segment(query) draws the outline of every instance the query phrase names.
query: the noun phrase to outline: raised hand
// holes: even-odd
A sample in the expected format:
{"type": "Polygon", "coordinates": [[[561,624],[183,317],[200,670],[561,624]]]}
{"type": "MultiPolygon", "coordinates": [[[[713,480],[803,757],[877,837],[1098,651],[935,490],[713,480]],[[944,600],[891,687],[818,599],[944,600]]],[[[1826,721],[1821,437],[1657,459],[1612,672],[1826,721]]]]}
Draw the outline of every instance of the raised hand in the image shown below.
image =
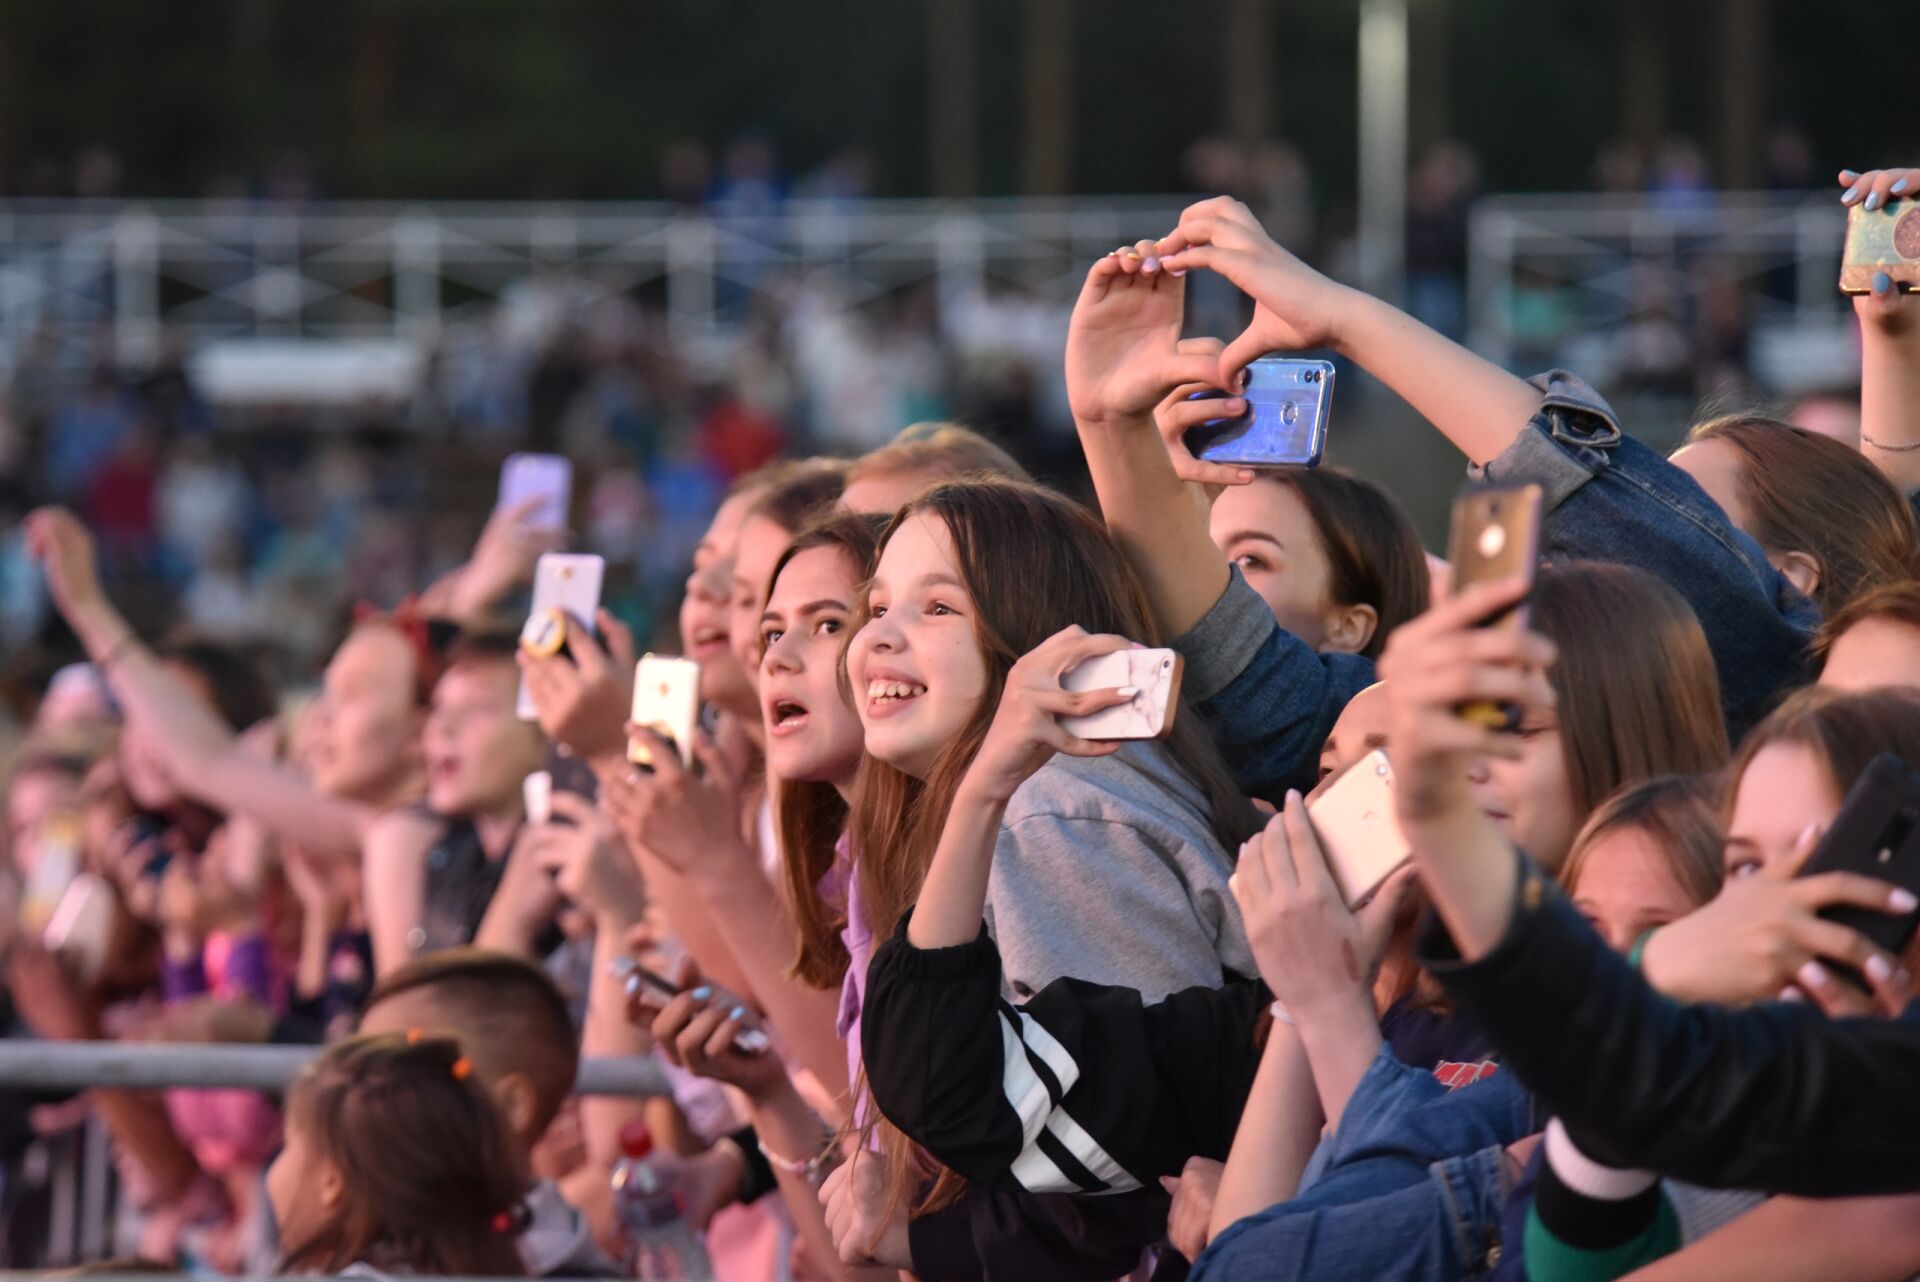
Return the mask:
{"type": "MultiPolygon", "coordinates": [[[[1869,293],[1854,296],[1852,300],[1856,315],[1869,334],[1877,333],[1891,339],[1903,339],[1920,335],[1920,309],[1887,273],[1876,273],[1869,293]]],[[[1849,206],[1858,204],[1869,210],[1879,209],[1891,199],[1920,197],[1920,169],[1891,168],[1859,172],[1843,169],[1838,176],[1839,185],[1844,189],[1841,202],[1849,206]]]]}
{"type": "Polygon", "coordinates": [[[1081,426],[1116,426],[1147,416],[1172,387],[1182,383],[1213,381],[1218,363],[1205,355],[1180,352],[1184,286],[1153,254],[1151,241],[1113,252],[1091,267],[1069,323],[1065,366],[1070,408],[1081,426]]]}
{"type": "Polygon", "coordinates": [[[564,547],[564,531],[539,526],[534,518],[548,500],[535,494],[510,507],[496,508],[486,521],[469,560],[450,587],[450,609],[456,619],[467,620],[483,615],[514,589],[531,580],[539,556],[564,547]]]}
{"type": "MultiPolygon", "coordinates": [[[[1215,390],[1210,383],[1188,383],[1177,386],[1154,408],[1153,419],[1174,472],[1181,480],[1213,487],[1250,484],[1256,475],[1252,468],[1204,461],[1193,454],[1186,441],[1187,432],[1214,420],[1244,414],[1249,407],[1244,397],[1195,396],[1215,390]]],[[[1185,339],[1178,345],[1182,354],[1219,357],[1226,345],[1216,338],[1185,339]]]]}
{"type": "Polygon", "coordinates": [[[621,754],[626,742],[623,728],[631,702],[635,655],[631,630],[603,609],[597,615],[599,639],[576,620],[568,627],[568,653],[542,657],[519,650],[516,655],[535,707],[539,725],[547,737],[587,760],[621,754]]]}
{"type": "Polygon", "coordinates": [[[1354,292],[1324,276],[1272,241],[1245,204],[1225,196],[1201,202],[1184,210],[1178,228],[1153,246],[1166,270],[1176,273],[1203,267],[1226,278],[1255,300],[1255,313],[1247,329],[1225,346],[1211,381],[1223,388],[1238,390],[1241,373],[1249,362],[1271,350],[1296,351],[1339,346],[1341,320],[1354,292]]]}
{"type": "Polygon", "coordinates": [[[988,800],[1005,803],[1019,786],[1057,752],[1086,757],[1110,755],[1122,745],[1117,742],[1089,741],[1073,735],[1061,726],[1059,717],[1085,715],[1129,702],[1139,691],[1127,687],[1077,692],[1063,688],[1064,675],[1086,660],[1125,649],[1134,643],[1122,637],[1092,634],[1075,625],[1060,631],[1016,662],[1008,674],[996,714],[961,786],[988,800]]]}
{"type": "Polygon", "coordinates": [[[666,1001],[650,1027],[661,1052],[672,1062],[694,1074],[734,1086],[754,1100],[763,1100],[779,1089],[786,1079],[786,1068],[778,1056],[767,1053],[766,1035],[756,1014],[743,1003],[715,988],[701,985],[666,1001]]]}
{"type": "Polygon", "coordinates": [[[608,817],[576,793],[557,790],[551,800],[553,815],[563,822],[531,826],[521,839],[531,860],[550,876],[561,894],[600,921],[603,927],[635,923],[645,915],[646,891],[637,866],[623,846],[608,817]]]}
{"type": "Polygon", "coordinates": [[[1230,886],[1241,911],[1260,972],[1279,1001],[1298,1016],[1308,1018],[1328,1001],[1349,1000],[1370,987],[1391,935],[1395,913],[1413,878],[1410,867],[1393,874],[1357,913],[1347,906],[1327,866],[1299,793],[1290,791],[1281,812],[1243,846],[1230,886]]]}
{"type": "Polygon", "coordinates": [[[753,857],[740,828],[744,784],[737,768],[703,730],[695,732],[694,754],[702,769],[698,774],[684,766],[678,748],[652,730],[629,723],[625,732],[648,747],[653,755],[653,773],[613,770],[602,773],[602,803],[620,834],[632,845],[645,850],[677,872],[701,876],[726,875],[753,857]]]}
{"type": "Polygon", "coordinates": [[[77,613],[104,601],[98,578],[97,557],[93,536],[71,511],[59,507],[38,509],[27,517],[25,531],[28,550],[42,565],[49,590],[57,609],[72,624],[77,613]]]}

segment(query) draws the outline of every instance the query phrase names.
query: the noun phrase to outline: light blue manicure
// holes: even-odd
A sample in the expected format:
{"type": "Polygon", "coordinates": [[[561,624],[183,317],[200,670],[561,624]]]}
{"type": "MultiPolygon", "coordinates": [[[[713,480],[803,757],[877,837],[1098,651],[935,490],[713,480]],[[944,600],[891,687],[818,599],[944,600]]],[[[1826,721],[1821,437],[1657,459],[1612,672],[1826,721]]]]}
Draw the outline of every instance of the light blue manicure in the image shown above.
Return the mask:
{"type": "Polygon", "coordinates": [[[1883,271],[1875,273],[1872,279],[1872,289],[1875,294],[1885,294],[1891,292],[1892,282],[1889,274],[1883,271]]]}
{"type": "Polygon", "coordinates": [[[1856,181],[1860,176],[1858,172],[1847,169],[1841,171],[1841,178],[1850,183],[1856,181]]]}
{"type": "Polygon", "coordinates": [[[1889,189],[1892,194],[1897,195],[1903,194],[1907,189],[1910,181],[1904,177],[1895,181],[1889,189]]]}
{"type": "Polygon", "coordinates": [[[736,1006],[730,1011],[729,1018],[732,1020],[740,1020],[746,1017],[747,1012],[745,1006],[736,1006]]]}
{"type": "Polygon", "coordinates": [[[1851,203],[1858,200],[1864,189],[1864,184],[1856,184],[1843,195],[1842,200],[1843,203],[1851,203]]]}
{"type": "Polygon", "coordinates": [[[1879,208],[1882,200],[1880,195],[1877,191],[1868,195],[1864,203],[1864,208],[1870,212],[1879,208]]]}
{"type": "Polygon", "coordinates": [[[712,989],[707,985],[694,989],[692,995],[696,1000],[705,1001],[710,999],[712,995],[712,989]]]}

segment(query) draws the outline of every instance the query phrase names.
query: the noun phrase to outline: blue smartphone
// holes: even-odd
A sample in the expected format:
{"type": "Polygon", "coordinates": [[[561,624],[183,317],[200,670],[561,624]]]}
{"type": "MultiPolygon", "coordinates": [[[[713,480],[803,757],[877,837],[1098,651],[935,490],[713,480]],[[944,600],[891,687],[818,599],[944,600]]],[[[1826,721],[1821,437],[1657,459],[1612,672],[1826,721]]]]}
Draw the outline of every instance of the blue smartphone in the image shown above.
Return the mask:
{"type": "MultiPolygon", "coordinates": [[[[1247,365],[1247,412],[1235,418],[1210,421],[1188,432],[1185,441],[1194,457],[1210,462],[1255,468],[1316,467],[1323,457],[1335,372],[1330,361],[1264,355],[1247,365]]],[[[1212,391],[1196,393],[1191,399],[1221,398],[1225,393],[1212,391]]]]}

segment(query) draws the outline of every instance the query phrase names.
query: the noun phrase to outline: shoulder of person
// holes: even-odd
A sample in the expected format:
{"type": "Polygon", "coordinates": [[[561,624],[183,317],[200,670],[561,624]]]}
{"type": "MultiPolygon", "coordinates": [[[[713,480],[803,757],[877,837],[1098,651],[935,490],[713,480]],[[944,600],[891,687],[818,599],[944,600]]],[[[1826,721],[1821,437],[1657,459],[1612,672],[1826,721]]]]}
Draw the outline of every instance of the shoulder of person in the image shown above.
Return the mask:
{"type": "Polygon", "coordinates": [[[1146,828],[1208,831],[1207,806],[1202,790],[1180,770],[1165,746],[1156,742],[1128,742],[1117,753],[1102,757],[1079,757],[1057,753],[1015,792],[1003,821],[1003,831],[1040,817],[1120,823],[1146,828]]]}
{"type": "Polygon", "coordinates": [[[422,809],[408,807],[389,811],[375,819],[368,827],[365,840],[365,850],[369,853],[380,852],[392,855],[418,850],[422,854],[445,834],[448,828],[447,821],[422,809]]]}

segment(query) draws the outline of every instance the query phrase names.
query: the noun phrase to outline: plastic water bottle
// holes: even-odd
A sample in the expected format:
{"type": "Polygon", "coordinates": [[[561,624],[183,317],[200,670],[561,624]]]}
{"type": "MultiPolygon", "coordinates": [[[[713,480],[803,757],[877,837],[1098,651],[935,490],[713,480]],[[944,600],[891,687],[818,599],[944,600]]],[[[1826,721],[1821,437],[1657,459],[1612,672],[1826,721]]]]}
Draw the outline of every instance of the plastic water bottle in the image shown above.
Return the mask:
{"type": "Polygon", "coordinates": [[[702,1235],[687,1218],[686,1194],[681,1184],[679,1164],[672,1154],[654,1152],[653,1140],[644,1123],[634,1122],[623,1128],[619,1137],[624,1157],[613,1170],[612,1185],[615,1209],[622,1232],[629,1275],[645,1282],[706,1282],[713,1275],[702,1235]]]}

